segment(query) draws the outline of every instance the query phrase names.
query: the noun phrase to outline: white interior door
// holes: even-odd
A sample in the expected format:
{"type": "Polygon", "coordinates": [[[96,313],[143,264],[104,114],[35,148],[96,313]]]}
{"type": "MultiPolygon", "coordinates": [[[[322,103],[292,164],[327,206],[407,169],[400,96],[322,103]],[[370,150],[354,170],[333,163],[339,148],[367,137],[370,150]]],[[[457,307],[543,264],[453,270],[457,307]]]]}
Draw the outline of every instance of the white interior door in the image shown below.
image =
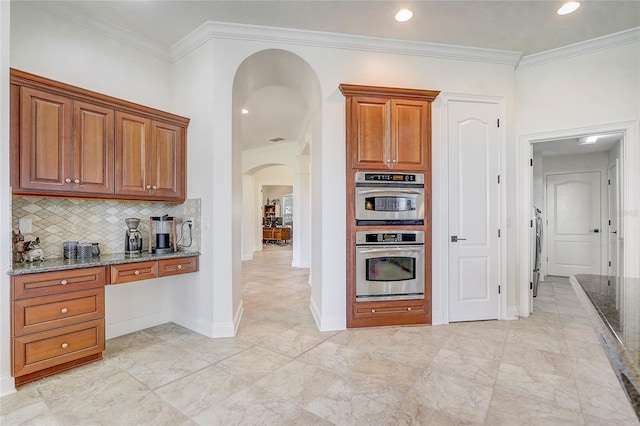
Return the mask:
{"type": "Polygon", "coordinates": [[[547,241],[547,274],[559,276],[569,276],[577,274],[600,274],[601,265],[600,192],[600,172],[590,172],[554,174],[546,176],[547,215],[548,224],[547,241]]]}
{"type": "Polygon", "coordinates": [[[498,174],[499,168],[498,105],[489,103],[465,102],[448,102],[449,190],[449,317],[450,322],[490,319],[497,319],[499,314],[499,218],[500,208],[498,174]]]}

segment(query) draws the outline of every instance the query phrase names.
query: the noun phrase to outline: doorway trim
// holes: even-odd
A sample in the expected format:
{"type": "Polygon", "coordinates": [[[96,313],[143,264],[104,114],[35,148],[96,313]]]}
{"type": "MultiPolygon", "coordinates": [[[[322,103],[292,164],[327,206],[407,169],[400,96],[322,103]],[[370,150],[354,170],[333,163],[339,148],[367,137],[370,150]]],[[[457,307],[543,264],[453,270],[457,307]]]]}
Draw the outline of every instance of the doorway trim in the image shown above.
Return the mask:
{"type": "MultiPolygon", "coordinates": [[[[449,257],[449,192],[449,135],[448,131],[449,113],[449,102],[465,102],[488,103],[497,104],[500,123],[505,123],[506,109],[504,97],[441,92],[434,105],[440,112],[439,127],[434,126],[433,141],[440,140],[441,143],[432,143],[433,167],[433,191],[432,216],[433,223],[443,225],[433,227],[432,244],[432,294],[433,300],[439,300],[440,310],[433,309],[432,324],[449,324],[450,317],[449,300],[449,277],[448,273],[449,257]],[[433,286],[437,282],[442,283],[437,287],[433,286]]],[[[507,193],[506,158],[506,125],[502,125],[498,128],[499,160],[499,172],[501,176],[501,182],[499,190],[500,210],[499,226],[502,231],[502,235],[499,239],[499,279],[501,287],[504,291],[499,294],[499,305],[498,320],[507,319],[511,316],[515,316],[516,312],[511,315],[507,308],[507,294],[509,290],[507,283],[507,208],[506,197],[507,193]]]]}
{"type": "MultiPolygon", "coordinates": [[[[637,120],[617,123],[599,125],[522,135],[519,139],[517,157],[517,235],[519,258],[518,282],[519,296],[519,315],[525,317],[529,316],[532,304],[530,287],[532,266],[531,261],[530,209],[532,200],[533,167],[531,165],[533,144],[561,139],[565,139],[600,133],[622,133],[621,145],[622,167],[623,172],[620,176],[624,192],[621,200],[627,213],[623,216],[624,228],[625,246],[625,257],[635,254],[640,253],[640,244],[636,238],[630,238],[640,230],[638,218],[639,196],[640,190],[637,186],[632,184],[634,176],[640,176],[640,149],[638,142],[640,126],[637,120]]],[[[640,269],[635,265],[629,265],[629,262],[624,262],[625,268],[624,274],[629,277],[638,276],[638,271],[630,268],[640,269]]]]}

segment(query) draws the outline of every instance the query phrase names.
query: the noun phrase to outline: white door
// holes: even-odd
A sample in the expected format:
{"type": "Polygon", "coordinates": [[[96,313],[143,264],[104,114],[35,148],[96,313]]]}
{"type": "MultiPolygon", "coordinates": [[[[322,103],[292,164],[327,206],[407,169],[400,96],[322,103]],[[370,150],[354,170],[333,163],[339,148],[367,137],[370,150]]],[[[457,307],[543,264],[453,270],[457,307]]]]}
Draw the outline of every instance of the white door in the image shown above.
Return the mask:
{"type": "Polygon", "coordinates": [[[600,211],[600,172],[584,172],[582,173],[568,173],[548,175],[546,179],[548,232],[547,233],[547,274],[559,276],[569,276],[577,274],[593,274],[600,275],[601,260],[600,253],[601,246],[600,211]]]}
{"type": "Polygon", "coordinates": [[[500,158],[498,128],[499,109],[497,104],[472,102],[448,102],[449,190],[449,317],[450,322],[490,319],[497,319],[499,314],[499,218],[500,206],[498,177],[500,158]]]}

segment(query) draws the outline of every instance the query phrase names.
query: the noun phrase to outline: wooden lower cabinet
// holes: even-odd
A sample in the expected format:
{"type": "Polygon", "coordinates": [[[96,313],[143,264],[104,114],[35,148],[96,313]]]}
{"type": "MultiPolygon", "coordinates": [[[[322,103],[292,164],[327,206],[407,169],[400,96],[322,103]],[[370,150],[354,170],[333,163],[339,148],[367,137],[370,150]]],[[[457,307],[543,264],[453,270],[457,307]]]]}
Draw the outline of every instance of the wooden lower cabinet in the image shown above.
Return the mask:
{"type": "Polygon", "coordinates": [[[430,303],[424,300],[406,301],[372,302],[354,302],[352,305],[353,314],[352,312],[351,327],[358,327],[381,326],[392,324],[397,325],[422,324],[426,323],[425,319],[430,316],[430,303]]]}
{"type": "Polygon", "coordinates": [[[118,284],[161,277],[196,272],[199,270],[199,256],[190,256],[184,257],[164,259],[156,261],[149,261],[129,263],[117,265],[110,266],[110,275],[109,284],[118,284]]]}
{"type": "Polygon", "coordinates": [[[100,359],[105,348],[104,301],[105,267],[100,267],[54,272],[39,273],[13,276],[11,280],[12,309],[12,371],[17,386],[75,366],[100,359]]]}

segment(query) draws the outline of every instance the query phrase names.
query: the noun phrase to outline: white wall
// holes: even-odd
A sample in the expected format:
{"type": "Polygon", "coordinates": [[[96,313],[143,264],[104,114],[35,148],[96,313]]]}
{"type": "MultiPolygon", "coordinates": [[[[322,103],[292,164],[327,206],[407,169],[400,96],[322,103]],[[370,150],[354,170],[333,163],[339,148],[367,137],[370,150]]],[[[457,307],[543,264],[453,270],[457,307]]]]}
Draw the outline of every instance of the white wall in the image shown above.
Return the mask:
{"type": "Polygon", "coordinates": [[[10,39],[10,10],[12,3],[5,1],[0,1],[0,396],[14,392],[14,381],[11,376],[10,313],[10,278],[4,273],[11,268],[11,191],[9,184],[9,67],[10,39]]]}
{"type": "MultiPolygon", "coordinates": [[[[190,144],[198,144],[198,157],[214,159],[213,175],[199,179],[215,189],[220,182],[227,182],[231,173],[233,180],[241,180],[241,176],[232,174],[229,144],[232,125],[229,116],[232,105],[230,90],[236,70],[247,57],[262,50],[276,48],[290,51],[309,63],[320,80],[322,95],[322,125],[311,146],[312,202],[312,308],[320,327],[324,329],[338,329],[346,326],[345,283],[346,270],[344,232],[345,205],[338,200],[345,200],[345,134],[344,99],[337,88],[340,83],[351,83],[444,90],[454,93],[470,93],[503,97],[506,101],[507,111],[511,111],[514,103],[513,95],[514,79],[513,66],[371,52],[288,44],[271,41],[260,42],[249,40],[212,39],[204,46],[198,48],[176,62],[176,78],[180,87],[192,79],[191,73],[200,74],[201,64],[192,59],[197,55],[209,71],[215,94],[207,105],[203,105],[201,92],[196,100],[190,96],[193,91],[176,91],[186,95],[179,101],[186,105],[193,101],[206,109],[186,114],[192,118],[190,144]],[[212,120],[215,131],[221,137],[203,145],[192,137],[202,119],[212,120]],[[214,57],[211,69],[211,57],[201,52],[204,48],[214,57]],[[222,115],[215,111],[226,111],[222,115]]],[[[226,255],[212,258],[217,274],[224,270],[224,285],[237,286],[240,278],[232,276],[230,269],[224,266],[229,260],[226,255]]],[[[216,198],[215,205],[227,205],[242,195],[225,192],[216,198]]],[[[220,211],[226,215],[222,223],[241,221],[242,215],[235,216],[230,211],[220,211]]],[[[507,114],[507,136],[514,139],[513,118],[507,114]]],[[[433,286],[440,286],[440,276],[434,275],[433,286]]],[[[207,194],[190,194],[190,196],[202,196],[204,205],[207,194]]],[[[435,110],[434,127],[440,123],[435,110]]],[[[447,226],[442,222],[434,222],[434,227],[447,226]]],[[[441,140],[434,140],[434,144],[443,144],[441,140]]],[[[439,184],[438,177],[434,177],[434,184],[439,184]]]]}
{"type": "MultiPolygon", "coordinates": [[[[636,37],[623,44],[579,54],[516,70],[517,119],[519,140],[517,148],[518,192],[509,194],[512,199],[517,198],[518,214],[518,246],[521,253],[517,262],[520,289],[528,286],[528,254],[524,251],[527,247],[529,210],[530,203],[529,156],[530,142],[563,138],[589,133],[593,134],[603,129],[625,132],[623,165],[625,186],[624,191],[625,209],[623,216],[625,227],[625,257],[633,262],[625,262],[625,276],[636,279],[640,274],[640,263],[636,262],[640,255],[640,139],[639,130],[640,106],[640,42],[636,37]]],[[[523,309],[520,314],[527,314],[523,309]]]]}

